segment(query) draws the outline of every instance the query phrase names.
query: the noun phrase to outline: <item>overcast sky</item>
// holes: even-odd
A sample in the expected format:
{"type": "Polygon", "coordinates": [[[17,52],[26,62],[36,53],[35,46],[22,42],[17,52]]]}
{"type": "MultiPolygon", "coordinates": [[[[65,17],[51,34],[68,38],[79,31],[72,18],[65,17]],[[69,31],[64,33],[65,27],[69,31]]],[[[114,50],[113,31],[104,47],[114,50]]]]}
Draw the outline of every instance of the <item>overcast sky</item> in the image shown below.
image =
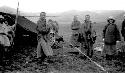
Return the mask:
{"type": "Polygon", "coordinates": [[[70,10],[78,10],[82,11],[87,10],[92,10],[90,11],[95,10],[125,10],[125,0],[5,0],[0,0],[0,6],[8,6],[12,8],[16,8],[17,6],[18,1],[19,1],[20,4],[19,9],[20,11],[29,12],[39,12],[44,11],[49,13],[64,12],[70,10]]]}

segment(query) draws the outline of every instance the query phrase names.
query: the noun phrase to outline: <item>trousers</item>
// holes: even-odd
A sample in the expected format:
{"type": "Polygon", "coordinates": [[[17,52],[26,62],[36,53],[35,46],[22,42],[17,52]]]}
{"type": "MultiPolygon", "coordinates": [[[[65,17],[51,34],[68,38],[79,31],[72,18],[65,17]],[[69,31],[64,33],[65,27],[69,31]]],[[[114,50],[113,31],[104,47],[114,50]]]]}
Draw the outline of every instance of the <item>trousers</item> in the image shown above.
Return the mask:
{"type": "Polygon", "coordinates": [[[47,41],[46,41],[44,37],[46,36],[41,36],[38,42],[37,49],[37,58],[43,57],[44,55],[47,56],[53,56],[53,51],[51,47],[51,44],[47,41]]]}

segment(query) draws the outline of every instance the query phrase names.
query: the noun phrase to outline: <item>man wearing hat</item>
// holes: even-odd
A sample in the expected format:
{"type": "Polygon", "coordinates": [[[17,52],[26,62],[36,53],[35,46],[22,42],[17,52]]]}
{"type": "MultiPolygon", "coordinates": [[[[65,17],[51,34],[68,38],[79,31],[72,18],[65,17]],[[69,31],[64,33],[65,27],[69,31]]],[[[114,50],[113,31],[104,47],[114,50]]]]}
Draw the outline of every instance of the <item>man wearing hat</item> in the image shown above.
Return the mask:
{"type": "Polygon", "coordinates": [[[36,29],[38,32],[38,39],[37,52],[37,58],[43,61],[46,57],[53,56],[53,52],[48,40],[49,40],[48,35],[50,31],[50,27],[46,24],[46,13],[45,12],[41,12],[40,15],[40,17],[37,23],[37,28],[36,29]]]}
{"type": "Polygon", "coordinates": [[[116,24],[115,23],[115,19],[113,17],[109,17],[107,20],[108,24],[107,22],[107,26],[106,24],[103,30],[103,40],[105,45],[104,46],[104,51],[103,49],[104,58],[105,56],[107,60],[111,60],[116,57],[114,56],[117,54],[116,47],[116,43],[120,41],[121,39],[119,30],[116,24]]]}
{"type": "Polygon", "coordinates": [[[125,42],[125,13],[123,17],[124,17],[124,19],[122,23],[121,33],[124,39],[125,42]]]}

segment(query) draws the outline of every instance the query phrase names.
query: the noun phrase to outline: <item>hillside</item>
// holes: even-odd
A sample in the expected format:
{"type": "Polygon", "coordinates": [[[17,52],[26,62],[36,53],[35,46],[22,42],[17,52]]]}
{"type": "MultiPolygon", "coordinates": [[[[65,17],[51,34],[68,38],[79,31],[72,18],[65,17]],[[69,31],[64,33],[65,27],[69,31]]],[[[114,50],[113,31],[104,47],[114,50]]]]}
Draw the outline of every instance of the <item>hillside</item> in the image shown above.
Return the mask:
{"type": "MultiPolygon", "coordinates": [[[[50,18],[54,20],[58,21],[60,29],[59,32],[60,35],[63,35],[66,40],[70,39],[71,30],[70,27],[71,23],[73,19],[74,14],[75,15],[78,15],[79,20],[82,22],[84,21],[84,17],[87,13],[88,14],[91,16],[91,20],[94,22],[96,22],[95,27],[95,28],[98,33],[98,35],[101,35],[102,31],[103,28],[106,23],[107,23],[106,20],[109,16],[111,16],[115,17],[116,21],[116,22],[119,27],[120,28],[122,20],[123,20],[123,16],[125,13],[125,11],[121,10],[100,10],[96,11],[98,10],[94,11],[83,11],[72,10],[68,11],[60,13],[47,13],[47,16],[58,16],[56,17],[47,17],[47,19],[51,19],[50,18]]],[[[0,8],[0,12],[4,12],[14,14],[16,14],[16,9],[15,9],[5,6],[1,7],[0,8]]],[[[28,13],[20,11],[19,14],[19,15],[26,16],[39,16],[39,13],[28,13]]],[[[39,17],[25,17],[32,21],[36,23],[39,17]]]]}

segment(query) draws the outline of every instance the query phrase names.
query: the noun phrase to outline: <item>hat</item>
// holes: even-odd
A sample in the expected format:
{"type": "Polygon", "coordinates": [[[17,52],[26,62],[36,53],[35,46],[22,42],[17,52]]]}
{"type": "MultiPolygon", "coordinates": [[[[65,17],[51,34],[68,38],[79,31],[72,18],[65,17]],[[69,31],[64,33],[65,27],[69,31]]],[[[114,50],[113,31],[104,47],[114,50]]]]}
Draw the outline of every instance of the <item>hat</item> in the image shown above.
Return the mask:
{"type": "Polygon", "coordinates": [[[110,16],[107,20],[109,23],[109,20],[113,20],[113,24],[115,22],[115,18],[112,16],[110,16]]]}

